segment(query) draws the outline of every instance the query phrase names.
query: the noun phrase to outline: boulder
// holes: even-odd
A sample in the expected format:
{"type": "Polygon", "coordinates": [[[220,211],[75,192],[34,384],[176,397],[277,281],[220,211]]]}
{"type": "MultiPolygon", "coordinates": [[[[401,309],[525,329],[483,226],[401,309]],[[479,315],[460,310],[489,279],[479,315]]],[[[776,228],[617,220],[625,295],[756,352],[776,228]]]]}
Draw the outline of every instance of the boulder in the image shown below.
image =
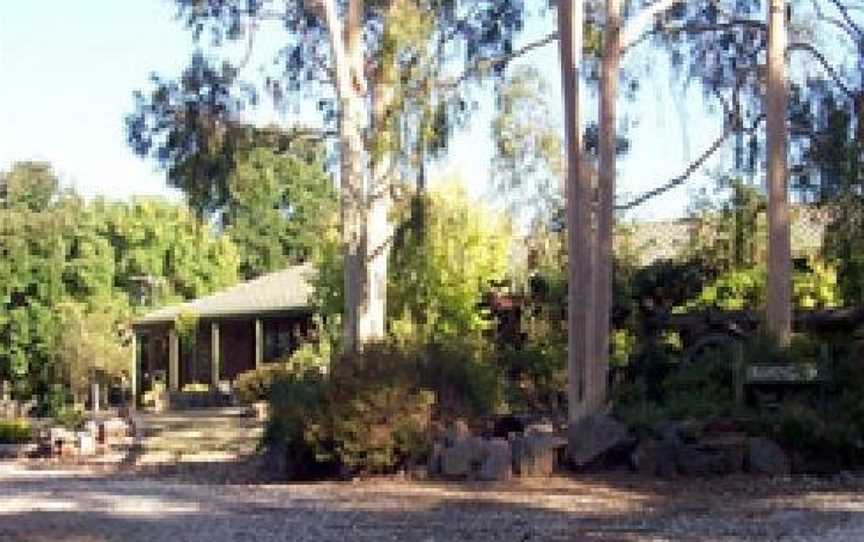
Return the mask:
{"type": "Polygon", "coordinates": [[[471,436],[470,430],[465,420],[457,419],[445,433],[445,446],[452,446],[461,441],[470,438],[471,436]]]}
{"type": "Polygon", "coordinates": [[[575,466],[580,467],[590,463],[609,450],[621,445],[628,438],[628,431],[625,425],[606,415],[592,415],[579,422],[568,427],[568,442],[567,451],[570,462],[575,466]]]}
{"type": "Polygon", "coordinates": [[[543,477],[550,476],[554,471],[559,450],[567,447],[567,440],[550,434],[533,433],[515,437],[512,440],[513,471],[523,477],[543,477]]]}
{"type": "Polygon", "coordinates": [[[486,481],[504,481],[509,480],[512,476],[512,455],[510,443],[503,439],[496,438],[485,442],[485,456],[482,463],[479,474],[479,479],[486,481]]]}
{"type": "Polygon", "coordinates": [[[780,446],[770,439],[763,437],[753,437],[748,439],[747,444],[747,465],[748,471],[755,474],[759,474],[775,476],[782,476],[791,474],[791,465],[789,457],[780,446]]]}
{"type": "Polygon", "coordinates": [[[740,433],[718,433],[714,434],[708,434],[696,444],[684,445],[678,453],[678,466],[683,475],[694,476],[724,475],[739,472],[743,469],[746,444],[746,436],[740,433]]]}
{"type": "Polygon", "coordinates": [[[101,422],[98,427],[98,440],[100,444],[109,445],[121,444],[128,433],[128,427],[125,421],[119,418],[113,418],[101,422]]]}
{"type": "Polygon", "coordinates": [[[671,478],[678,475],[678,469],[677,464],[680,445],[667,440],[651,439],[643,439],[637,446],[631,456],[631,464],[633,469],[645,475],[671,478]]]}
{"type": "Polygon", "coordinates": [[[85,431],[76,433],[76,443],[78,456],[87,457],[96,455],[96,441],[95,437],[92,433],[85,431]]]}
{"type": "Polygon", "coordinates": [[[485,447],[482,439],[478,437],[469,437],[456,442],[451,446],[444,449],[441,456],[441,472],[443,476],[450,478],[465,478],[469,477],[478,470],[484,458],[485,447]]]}
{"type": "Polygon", "coordinates": [[[443,448],[440,442],[434,442],[427,464],[427,471],[430,476],[440,475],[442,472],[442,462],[443,448]]]}

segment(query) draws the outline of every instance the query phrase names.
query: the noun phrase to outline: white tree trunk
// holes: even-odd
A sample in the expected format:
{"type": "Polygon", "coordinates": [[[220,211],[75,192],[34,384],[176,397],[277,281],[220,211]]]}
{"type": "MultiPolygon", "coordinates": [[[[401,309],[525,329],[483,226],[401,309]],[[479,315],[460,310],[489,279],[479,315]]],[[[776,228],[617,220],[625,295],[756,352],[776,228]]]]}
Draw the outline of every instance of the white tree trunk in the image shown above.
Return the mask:
{"type": "Polygon", "coordinates": [[[788,174],[787,155],[788,135],[786,125],[788,95],[786,62],[785,57],[787,42],[785,0],[768,0],[768,46],[767,108],[767,178],[769,227],[766,319],[768,333],[781,345],[788,345],[791,337],[791,294],[792,290],[791,239],[787,182],[788,174]]]}
{"type": "Polygon", "coordinates": [[[591,360],[594,347],[592,328],[593,320],[595,288],[591,277],[593,264],[591,206],[592,193],[589,176],[583,176],[580,104],[580,71],[582,48],[583,0],[562,0],[559,5],[558,20],[565,127],[566,161],[566,208],[568,256],[568,416],[571,423],[579,422],[588,412],[585,400],[586,370],[591,360]]]}
{"type": "Polygon", "coordinates": [[[620,63],[621,0],[606,0],[606,23],[600,85],[599,168],[598,175],[599,200],[598,213],[598,247],[596,283],[597,287],[597,307],[595,328],[596,344],[595,362],[597,368],[591,387],[592,406],[599,408],[606,402],[608,374],[610,326],[612,299],[614,204],[616,177],[617,109],[619,67],[620,63]]]}
{"type": "Polygon", "coordinates": [[[343,326],[343,345],[346,351],[353,351],[365,344],[368,331],[368,312],[372,305],[368,298],[369,289],[365,287],[367,276],[367,260],[365,252],[367,218],[364,155],[362,129],[367,122],[363,57],[362,22],[363,0],[353,0],[349,2],[348,12],[344,25],[340,20],[335,0],[322,0],[324,20],[328,30],[334,66],[339,113],[342,236],[344,255],[344,286],[345,306],[343,326]]]}

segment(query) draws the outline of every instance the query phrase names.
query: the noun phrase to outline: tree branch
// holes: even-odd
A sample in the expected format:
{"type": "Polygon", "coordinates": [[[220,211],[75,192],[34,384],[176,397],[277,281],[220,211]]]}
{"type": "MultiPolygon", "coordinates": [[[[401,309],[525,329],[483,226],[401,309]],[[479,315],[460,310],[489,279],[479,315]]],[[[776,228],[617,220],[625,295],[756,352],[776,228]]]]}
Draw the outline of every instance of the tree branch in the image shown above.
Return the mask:
{"type": "Polygon", "coordinates": [[[687,23],[679,26],[657,27],[645,31],[631,42],[622,44],[622,54],[626,54],[629,50],[639,44],[652,35],[661,33],[676,32],[685,32],[689,34],[715,32],[719,32],[741,27],[748,28],[753,28],[760,31],[767,32],[767,28],[766,24],[760,21],[745,19],[735,19],[727,22],[711,24],[691,23],[687,23]]]}
{"type": "Polygon", "coordinates": [[[500,57],[479,59],[473,65],[468,67],[461,75],[453,79],[439,83],[439,88],[450,89],[457,87],[471,76],[480,72],[484,69],[505,65],[517,58],[521,57],[530,52],[555,42],[558,38],[558,32],[553,32],[538,40],[530,43],[506,55],[500,57]]]}
{"type": "Polygon", "coordinates": [[[856,35],[856,30],[845,22],[827,15],[823,11],[819,4],[819,0],[810,0],[818,19],[835,26],[847,34],[854,42],[858,42],[860,38],[860,33],[856,35]]]}
{"type": "Polygon", "coordinates": [[[804,51],[810,53],[822,66],[836,85],[851,99],[855,99],[856,95],[844,82],[838,73],[819,50],[811,44],[800,42],[790,43],[787,49],[788,54],[794,51],[804,51]]]}
{"type": "MultiPolygon", "coordinates": [[[[689,164],[682,174],[671,179],[662,185],[644,193],[629,202],[625,204],[615,206],[615,210],[622,211],[629,210],[639,206],[647,201],[668,191],[682,184],[713,155],[717,152],[725,141],[734,131],[727,128],[697,159],[689,164]]],[[[761,122],[766,116],[760,115],[749,128],[742,130],[742,133],[753,133],[761,122]]]]}
{"type": "Polygon", "coordinates": [[[684,0],[657,0],[652,4],[640,11],[636,16],[623,30],[621,39],[622,49],[622,53],[632,46],[634,42],[641,41],[641,37],[646,30],[646,28],[654,22],[655,18],[679,4],[683,4],[684,0]]]}
{"type": "Polygon", "coordinates": [[[858,42],[864,37],[864,32],[859,25],[858,26],[849,14],[848,7],[842,3],[838,0],[829,0],[836,8],[840,13],[843,18],[846,22],[849,28],[853,29],[858,35],[858,42]]]}

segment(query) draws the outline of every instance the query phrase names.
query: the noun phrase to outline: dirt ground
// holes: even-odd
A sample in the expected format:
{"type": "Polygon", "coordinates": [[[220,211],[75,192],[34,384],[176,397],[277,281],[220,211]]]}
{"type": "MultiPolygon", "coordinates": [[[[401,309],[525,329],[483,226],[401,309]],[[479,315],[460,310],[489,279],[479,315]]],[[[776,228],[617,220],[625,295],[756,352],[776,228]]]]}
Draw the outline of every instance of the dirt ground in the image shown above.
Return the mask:
{"type": "Polygon", "coordinates": [[[172,477],[54,469],[32,470],[16,464],[0,463],[0,541],[20,542],[187,541],[399,541],[559,541],[570,540],[673,541],[752,540],[864,540],[864,477],[848,476],[831,479],[798,479],[776,480],[745,478],[675,481],[644,480],[629,474],[559,478],[496,484],[427,483],[377,480],[355,482],[308,484],[256,484],[172,477]]]}

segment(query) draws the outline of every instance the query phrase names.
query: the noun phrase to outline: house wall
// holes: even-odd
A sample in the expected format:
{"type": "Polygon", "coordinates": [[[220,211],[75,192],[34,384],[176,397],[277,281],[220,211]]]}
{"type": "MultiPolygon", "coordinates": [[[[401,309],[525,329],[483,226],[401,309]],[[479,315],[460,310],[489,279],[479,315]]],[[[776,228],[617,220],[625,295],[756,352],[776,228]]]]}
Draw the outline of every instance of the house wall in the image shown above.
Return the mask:
{"type": "MultiPolygon", "coordinates": [[[[195,340],[179,346],[179,385],[181,390],[186,384],[197,383],[211,384],[212,376],[212,345],[211,326],[215,321],[219,326],[219,379],[224,380],[234,380],[239,374],[255,368],[255,354],[256,348],[255,327],[256,315],[242,318],[208,319],[202,318],[199,322],[195,340]]],[[[312,313],[299,315],[293,314],[261,316],[264,334],[264,362],[283,359],[292,352],[304,341],[312,339],[312,313]],[[267,351],[268,343],[271,348],[267,351]]],[[[153,376],[160,372],[164,374],[166,386],[170,381],[168,374],[169,366],[169,334],[172,324],[148,324],[136,326],[139,348],[138,356],[139,386],[139,395],[152,387],[153,376]]]]}

